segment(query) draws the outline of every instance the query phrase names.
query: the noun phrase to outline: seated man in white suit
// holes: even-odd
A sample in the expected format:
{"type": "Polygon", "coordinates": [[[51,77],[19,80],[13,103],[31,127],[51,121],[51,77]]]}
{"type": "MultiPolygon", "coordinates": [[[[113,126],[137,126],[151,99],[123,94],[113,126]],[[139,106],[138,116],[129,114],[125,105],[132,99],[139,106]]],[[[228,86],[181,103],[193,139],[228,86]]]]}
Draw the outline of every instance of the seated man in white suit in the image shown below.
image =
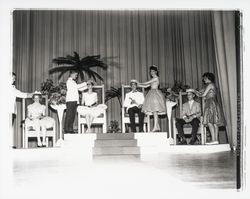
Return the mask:
{"type": "Polygon", "coordinates": [[[142,92],[140,92],[137,90],[137,86],[138,82],[135,80],[131,80],[130,83],[130,85],[132,89],[129,93],[126,94],[124,104],[123,106],[127,108],[127,111],[129,115],[131,127],[131,131],[134,132],[136,132],[135,118],[135,113],[137,113],[139,118],[139,132],[143,132],[144,116],[145,114],[141,111],[144,100],[144,96],[142,92]]]}
{"type": "Polygon", "coordinates": [[[192,128],[192,137],[190,142],[188,143],[191,145],[192,145],[196,142],[197,138],[197,132],[199,127],[201,112],[201,107],[200,103],[196,102],[193,98],[194,98],[195,94],[193,89],[188,89],[187,91],[186,89],[188,101],[185,103],[183,105],[181,117],[182,118],[176,119],[176,127],[179,135],[181,139],[180,144],[182,145],[187,144],[186,139],[184,135],[183,126],[185,124],[191,124],[192,128]]]}

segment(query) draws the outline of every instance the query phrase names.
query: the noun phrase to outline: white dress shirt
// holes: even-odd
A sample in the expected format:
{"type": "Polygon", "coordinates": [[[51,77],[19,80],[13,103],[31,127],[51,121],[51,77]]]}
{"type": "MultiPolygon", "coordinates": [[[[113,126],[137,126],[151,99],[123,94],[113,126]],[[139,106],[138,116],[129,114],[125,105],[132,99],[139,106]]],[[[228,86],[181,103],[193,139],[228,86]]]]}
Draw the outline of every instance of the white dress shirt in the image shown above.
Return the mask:
{"type": "Polygon", "coordinates": [[[72,77],[69,77],[66,83],[67,89],[66,98],[66,102],[72,102],[76,101],[79,105],[79,95],[78,90],[82,90],[87,89],[87,85],[86,82],[85,82],[78,84],[74,81],[72,77]]]}
{"type": "Polygon", "coordinates": [[[15,85],[12,85],[12,96],[10,98],[12,106],[11,108],[12,110],[10,111],[14,114],[16,114],[16,98],[26,98],[28,97],[28,93],[26,93],[22,92],[17,89],[16,89],[15,85]]]}
{"type": "Polygon", "coordinates": [[[194,100],[189,100],[191,101],[188,101],[190,109],[191,109],[193,104],[194,100]]]}
{"type": "Polygon", "coordinates": [[[144,96],[142,92],[136,91],[135,92],[131,91],[130,92],[126,94],[124,102],[124,107],[127,107],[127,110],[132,107],[136,107],[134,106],[139,107],[137,106],[143,104],[144,100],[144,96]],[[136,102],[136,104],[131,104],[132,100],[135,100],[136,102]]]}

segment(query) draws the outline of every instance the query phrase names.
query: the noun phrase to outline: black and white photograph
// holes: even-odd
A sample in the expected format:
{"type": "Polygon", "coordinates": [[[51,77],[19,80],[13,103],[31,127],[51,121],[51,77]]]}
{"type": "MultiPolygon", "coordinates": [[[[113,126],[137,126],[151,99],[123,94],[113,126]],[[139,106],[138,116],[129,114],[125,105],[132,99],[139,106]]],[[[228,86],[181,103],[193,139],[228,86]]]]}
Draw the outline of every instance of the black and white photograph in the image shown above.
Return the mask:
{"type": "Polygon", "coordinates": [[[195,4],[196,1],[169,4],[156,1],[153,7],[152,2],[123,4],[96,4],[89,2],[88,6],[82,2],[77,6],[78,1],[38,4],[27,1],[23,4],[15,2],[2,3],[1,26],[3,30],[0,36],[2,42],[1,57],[1,119],[2,127],[0,157],[1,157],[0,198],[40,198],[94,198],[124,199],[145,198],[198,198],[224,197],[245,198],[248,191],[248,166],[247,103],[247,90],[248,37],[248,9],[246,1],[226,5],[221,0],[216,4],[195,4]]]}

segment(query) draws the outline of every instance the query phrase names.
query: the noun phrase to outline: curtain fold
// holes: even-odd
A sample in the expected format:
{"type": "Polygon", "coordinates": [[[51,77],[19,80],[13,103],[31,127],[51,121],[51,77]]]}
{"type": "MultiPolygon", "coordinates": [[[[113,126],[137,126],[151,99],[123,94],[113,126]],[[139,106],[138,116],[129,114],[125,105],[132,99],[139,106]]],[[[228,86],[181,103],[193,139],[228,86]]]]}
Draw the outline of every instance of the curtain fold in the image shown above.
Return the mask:
{"type": "Polygon", "coordinates": [[[213,17],[213,31],[215,52],[216,62],[216,66],[221,96],[223,111],[224,112],[227,125],[226,126],[228,138],[230,143],[231,147],[235,147],[237,143],[237,110],[237,94],[236,59],[235,26],[235,11],[216,11],[212,13],[213,17]]]}
{"type": "MultiPolygon", "coordinates": [[[[175,81],[180,81],[194,88],[201,88],[202,84],[201,77],[204,72],[216,72],[216,61],[214,53],[214,47],[212,30],[212,17],[210,11],[170,11],[162,10],[156,11],[134,10],[107,11],[83,10],[74,11],[68,10],[15,10],[13,13],[13,71],[17,73],[17,88],[23,91],[31,92],[36,90],[40,90],[40,84],[48,78],[52,79],[54,82],[58,82],[58,74],[48,75],[49,68],[55,67],[52,64],[52,59],[61,56],[72,55],[73,51],[77,51],[81,57],[88,55],[100,54],[102,57],[112,61],[107,70],[95,69],[104,79],[105,90],[110,89],[111,86],[119,87],[123,84],[128,84],[131,79],[136,79],[141,82],[149,80],[149,66],[152,64],[158,65],[160,73],[160,84],[161,88],[173,85],[175,81]]],[[[115,119],[120,122],[120,105],[117,99],[113,99],[107,103],[108,124],[115,119]]],[[[21,147],[21,130],[17,125],[16,138],[16,143],[21,147]]],[[[161,127],[163,131],[167,131],[168,127],[167,118],[161,120],[161,127]]],[[[69,74],[65,74],[60,81],[66,81],[69,74]]],[[[20,115],[19,113],[17,120],[19,122],[20,115]]],[[[98,84],[103,83],[98,80],[98,84]]],[[[55,113],[51,113],[53,117],[55,113]]]]}

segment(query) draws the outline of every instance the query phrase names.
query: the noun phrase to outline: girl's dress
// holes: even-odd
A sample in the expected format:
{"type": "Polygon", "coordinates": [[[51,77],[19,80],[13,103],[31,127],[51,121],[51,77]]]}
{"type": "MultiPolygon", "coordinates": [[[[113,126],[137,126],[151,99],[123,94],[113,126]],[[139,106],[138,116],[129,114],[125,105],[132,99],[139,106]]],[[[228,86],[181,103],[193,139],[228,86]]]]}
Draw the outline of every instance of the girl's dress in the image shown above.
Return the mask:
{"type": "Polygon", "coordinates": [[[89,92],[84,92],[82,95],[82,104],[85,104],[82,106],[78,106],[77,110],[79,114],[84,116],[89,115],[90,115],[95,118],[102,114],[107,108],[108,107],[104,104],[97,104],[99,105],[92,107],[88,107],[98,102],[97,94],[96,92],[88,93],[89,92]]]}
{"type": "Polygon", "coordinates": [[[157,81],[152,83],[151,84],[151,88],[148,92],[146,96],[142,107],[142,111],[146,114],[150,114],[154,112],[158,112],[160,114],[165,114],[166,112],[166,105],[164,96],[162,92],[158,89],[159,85],[159,80],[157,77],[157,81]]]}
{"type": "Polygon", "coordinates": [[[208,92],[205,97],[204,117],[203,124],[205,125],[209,124],[207,123],[215,124],[218,126],[223,126],[224,124],[224,120],[223,115],[220,108],[219,104],[216,98],[216,96],[217,92],[215,87],[213,84],[213,88],[211,88],[208,92]]]}
{"type": "Polygon", "coordinates": [[[34,119],[30,120],[29,118],[26,118],[25,122],[27,126],[28,127],[32,127],[36,125],[43,126],[47,128],[50,128],[54,126],[55,120],[53,118],[46,116],[41,119],[39,119],[40,116],[44,116],[45,115],[45,111],[46,109],[45,105],[40,104],[36,104],[34,103],[32,104],[31,104],[27,107],[29,116],[30,116],[34,119]]]}

